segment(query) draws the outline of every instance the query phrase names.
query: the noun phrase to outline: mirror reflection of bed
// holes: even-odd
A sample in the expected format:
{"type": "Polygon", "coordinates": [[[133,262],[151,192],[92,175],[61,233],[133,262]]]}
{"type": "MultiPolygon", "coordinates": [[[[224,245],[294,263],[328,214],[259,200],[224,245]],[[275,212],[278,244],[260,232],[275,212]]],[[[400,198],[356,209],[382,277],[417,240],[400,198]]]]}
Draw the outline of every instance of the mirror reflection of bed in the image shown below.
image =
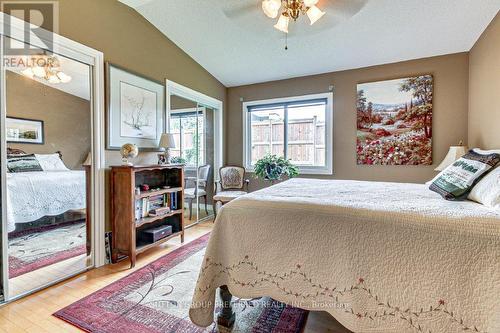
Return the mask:
{"type": "Polygon", "coordinates": [[[91,168],[90,164],[91,134],[90,70],[88,66],[74,60],[57,55],[38,54],[29,57],[40,57],[46,66],[32,69],[12,67],[6,71],[7,117],[6,123],[7,151],[6,201],[7,211],[9,269],[9,295],[14,297],[44,286],[84,270],[91,265],[91,228],[88,205],[91,168]],[[65,80],[57,82],[50,77],[59,71],[64,73],[59,76],[65,80]],[[44,70],[47,76],[32,75],[44,70]],[[56,65],[49,67],[50,61],[56,61],[56,65]]]}

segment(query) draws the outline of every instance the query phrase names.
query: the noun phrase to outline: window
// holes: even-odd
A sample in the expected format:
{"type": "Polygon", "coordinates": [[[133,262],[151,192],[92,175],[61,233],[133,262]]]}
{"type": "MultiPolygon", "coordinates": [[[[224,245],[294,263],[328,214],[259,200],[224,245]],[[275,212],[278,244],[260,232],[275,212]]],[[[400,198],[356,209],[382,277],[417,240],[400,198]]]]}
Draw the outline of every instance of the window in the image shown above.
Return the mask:
{"type": "Polygon", "coordinates": [[[187,167],[197,167],[196,161],[198,160],[198,165],[203,165],[205,160],[204,123],[204,115],[202,111],[194,112],[172,112],[170,119],[170,131],[174,136],[176,144],[176,148],[171,150],[171,157],[181,157],[185,159],[187,167]]]}
{"type": "Polygon", "coordinates": [[[332,93],[322,94],[243,103],[244,123],[244,159],[246,168],[252,170],[256,162],[267,154],[273,154],[284,157],[299,167],[302,173],[309,174],[332,174],[332,112],[332,93]]]}

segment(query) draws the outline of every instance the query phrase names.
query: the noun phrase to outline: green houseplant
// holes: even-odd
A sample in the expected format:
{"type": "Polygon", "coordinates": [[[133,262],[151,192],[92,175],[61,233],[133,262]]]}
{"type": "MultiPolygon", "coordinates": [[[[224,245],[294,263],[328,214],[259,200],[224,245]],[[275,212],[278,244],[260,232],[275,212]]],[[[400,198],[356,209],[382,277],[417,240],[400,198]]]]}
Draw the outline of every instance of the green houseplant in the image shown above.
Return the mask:
{"type": "Polygon", "coordinates": [[[266,180],[272,183],[282,180],[285,176],[289,178],[295,177],[299,175],[299,171],[297,167],[290,162],[290,161],[278,156],[269,154],[265,156],[261,159],[256,162],[254,169],[255,176],[260,179],[266,180]]]}
{"type": "Polygon", "coordinates": [[[171,159],[171,163],[174,164],[186,164],[187,160],[181,157],[172,157],[171,159]]]}

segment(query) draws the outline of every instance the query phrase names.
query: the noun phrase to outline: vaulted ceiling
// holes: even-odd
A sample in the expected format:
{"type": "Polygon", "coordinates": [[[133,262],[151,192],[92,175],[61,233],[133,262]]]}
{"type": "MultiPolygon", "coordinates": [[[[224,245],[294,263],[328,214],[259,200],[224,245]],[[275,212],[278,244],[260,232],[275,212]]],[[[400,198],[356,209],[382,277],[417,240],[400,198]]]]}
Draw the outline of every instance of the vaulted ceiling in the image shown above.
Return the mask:
{"type": "Polygon", "coordinates": [[[284,49],[285,35],[273,28],[275,20],[267,18],[260,8],[262,0],[119,0],[136,10],[227,87],[382,64],[452,53],[469,51],[484,30],[500,9],[500,0],[320,0],[318,6],[327,11],[326,15],[313,26],[308,25],[307,18],[302,17],[295,23],[291,23],[288,38],[288,50],[284,49]]]}

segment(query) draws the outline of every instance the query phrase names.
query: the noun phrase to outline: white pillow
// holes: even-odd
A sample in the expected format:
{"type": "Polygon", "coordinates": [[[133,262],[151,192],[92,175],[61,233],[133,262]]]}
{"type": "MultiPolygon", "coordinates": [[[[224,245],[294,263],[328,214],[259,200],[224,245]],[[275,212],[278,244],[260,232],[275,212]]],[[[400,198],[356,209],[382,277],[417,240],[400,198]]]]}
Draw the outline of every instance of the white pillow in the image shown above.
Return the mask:
{"type": "Polygon", "coordinates": [[[53,154],[35,154],[36,159],[39,161],[40,165],[44,171],[67,171],[69,170],[64,164],[59,155],[59,154],[55,153],[53,154]]]}
{"type": "Polygon", "coordinates": [[[468,197],[469,200],[475,201],[489,207],[500,209],[500,167],[496,167],[496,168],[486,175],[472,190],[468,197]]]}
{"type": "Polygon", "coordinates": [[[488,150],[484,150],[477,148],[472,149],[478,153],[486,155],[494,153],[496,153],[500,154],[500,149],[488,150]]]}

